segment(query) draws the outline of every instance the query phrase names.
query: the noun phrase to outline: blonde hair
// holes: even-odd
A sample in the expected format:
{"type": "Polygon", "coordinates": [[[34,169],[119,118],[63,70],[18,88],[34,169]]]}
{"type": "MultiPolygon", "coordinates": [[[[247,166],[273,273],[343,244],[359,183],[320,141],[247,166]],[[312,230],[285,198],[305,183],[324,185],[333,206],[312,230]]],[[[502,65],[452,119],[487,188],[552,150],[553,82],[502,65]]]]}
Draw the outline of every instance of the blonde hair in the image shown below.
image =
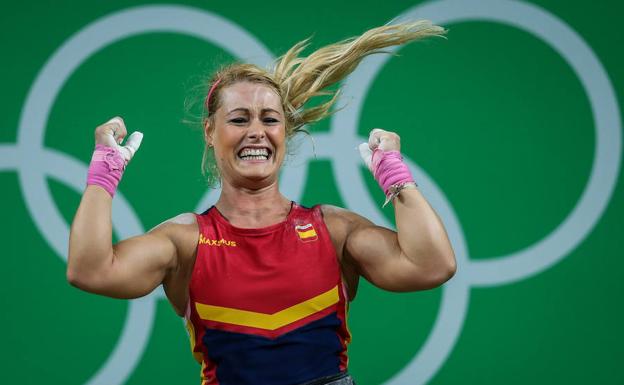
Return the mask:
{"type": "MultiPolygon", "coordinates": [[[[330,110],[337,100],[341,90],[326,90],[349,75],[366,56],[377,53],[387,53],[384,48],[403,44],[430,36],[442,36],[447,32],[444,28],[434,25],[427,19],[413,22],[382,26],[371,29],[360,35],[320,48],[305,58],[299,56],[309,44],[310,38],[298,42],[283,55],[276,60],[272,68],[267,70],[252,64],[235,63],[227,66],[218,71],[212,76],[209,85],[212,91],[205,102],[205,116],[210,128],[214,123],[214,113],[220,106],[220,91],[235,83],[245,81],[267,85],[280,96],[285,114],[286,136],[290,138],[300,132],[307,133],[304,126],[322,119],[330,115],[330,110]],[[330,96],[329,100],[315,107],[305,108],[307,102],[318,96],[330,96]]],[[[210,185],[215,185],[219,179],[218,170],[211,147],[207,143],[202,163],[202,169],[210,185]]]]}

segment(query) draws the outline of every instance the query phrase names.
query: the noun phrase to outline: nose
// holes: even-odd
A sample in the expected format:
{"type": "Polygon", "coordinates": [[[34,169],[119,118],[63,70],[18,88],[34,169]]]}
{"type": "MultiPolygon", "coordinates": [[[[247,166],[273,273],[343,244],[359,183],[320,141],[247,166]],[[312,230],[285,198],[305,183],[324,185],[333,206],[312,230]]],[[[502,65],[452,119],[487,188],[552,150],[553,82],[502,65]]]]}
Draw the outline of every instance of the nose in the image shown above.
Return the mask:
{"type": "Polygon", "coordinates": [[[251,125],[250,125],[247,133],[247,137],[250,139],[255,140],[260,140],[265,138],[265,131],[264,127],[261,123],[256,120],[254,120],[251,125]]]}

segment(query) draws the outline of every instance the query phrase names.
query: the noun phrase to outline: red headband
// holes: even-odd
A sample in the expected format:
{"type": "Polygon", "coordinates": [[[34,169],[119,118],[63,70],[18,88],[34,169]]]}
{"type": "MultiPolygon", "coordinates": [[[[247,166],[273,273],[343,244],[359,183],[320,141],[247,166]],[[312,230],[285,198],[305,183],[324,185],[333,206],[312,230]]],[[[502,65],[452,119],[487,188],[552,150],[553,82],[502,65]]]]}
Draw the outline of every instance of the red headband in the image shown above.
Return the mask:
{"type": "Polygon", "coordinates": [[[217,79],[212,85],[207,95],[205,102],[205,106],[207,111],[209,112],[209,104],[211,96],[213,92],[218,85],[220,83],[221,79],[217,79]]]}

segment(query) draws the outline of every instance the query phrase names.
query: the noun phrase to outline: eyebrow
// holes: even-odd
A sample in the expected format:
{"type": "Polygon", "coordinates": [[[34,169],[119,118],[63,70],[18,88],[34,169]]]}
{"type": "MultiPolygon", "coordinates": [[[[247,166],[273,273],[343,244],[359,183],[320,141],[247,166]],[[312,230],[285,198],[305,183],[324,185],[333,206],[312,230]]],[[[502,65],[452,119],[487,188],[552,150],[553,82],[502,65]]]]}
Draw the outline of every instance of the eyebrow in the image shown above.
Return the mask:
{"type": "MultiPolygon", "coordinates": [[[[229,115],[235,112],[239,111],[247,113],[249,112],[249,108],[239,107],[234,109],[233,109],[228,112],[227,115],[229,115]]],[[[279,111],[276,110],[271,108],[264,108],[261,110],[261,114],[268,112],[272,112],[275,113],[280,114],[279,111]]]]}

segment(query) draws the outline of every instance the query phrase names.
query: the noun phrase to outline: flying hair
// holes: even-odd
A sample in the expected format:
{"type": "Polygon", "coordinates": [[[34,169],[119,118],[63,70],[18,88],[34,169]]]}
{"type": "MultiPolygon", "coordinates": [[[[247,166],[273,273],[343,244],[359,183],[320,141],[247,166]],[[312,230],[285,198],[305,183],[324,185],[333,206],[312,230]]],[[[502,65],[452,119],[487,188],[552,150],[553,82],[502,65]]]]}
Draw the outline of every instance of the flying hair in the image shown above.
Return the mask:
{"type": "MultiPolygon", "coordinates": [[[[264,84],[270,87],[280,96],[286,119],[286,136],[289,138],[300,132],[307,132],[303,126],[323,119],[332,113],[331,108],[336,103],[341,89],[331,90],[327,89],[339,82],[353,72],[361,61],[368,55],[380,53],[390,53],[383,48],[404,44],[431,36],[443,37],[446,32],[444,28],[434,25],[428,20],[385,25],[368,30],[359,36],[349,38],[321,48],[306,56],[301,56],[302,52],[309,46],[310,38],[300,41],[276,60],[271,69],[265,69],[255,65],[236,63],[228,65],[215,73],[209,83],[210,93],[205,102],[208,129],[214,125],[213,115],[220,105],[220,91],[235,83],[245,81],[264,84]],[[330,97],[328,100],[314,107],[306,108],[305,104],[312,99],[321,96],[330,97]]],[[[202,166],[211,184],[218,180],[218,171],[211,148],[207,144],[202,166]]]]}

